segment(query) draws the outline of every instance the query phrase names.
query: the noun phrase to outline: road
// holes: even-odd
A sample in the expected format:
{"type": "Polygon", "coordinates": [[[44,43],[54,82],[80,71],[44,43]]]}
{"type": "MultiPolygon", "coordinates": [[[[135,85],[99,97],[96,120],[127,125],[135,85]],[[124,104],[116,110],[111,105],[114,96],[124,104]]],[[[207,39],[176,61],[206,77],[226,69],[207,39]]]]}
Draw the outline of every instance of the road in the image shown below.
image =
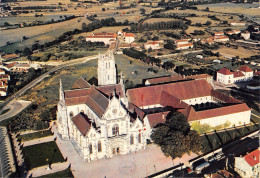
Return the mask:
{"type": "Polygon", "coordinates": [[[11,110],[5,114],[1,116],[0,117],[0,121],[7,119],[12,116],[13,116],[15,112],[16,114],[20,112],[21,105],[18,104],[20,103],[16,103],[15,100],[29,89],[31,88],[40,82],[45,78],[49,76],[52,73],[62,68],[82,63],[98,58],[98,55],[94,55],[92,56],[86,57],[73,60],[64,62],[60,65],[54,68],[40,76],[32,81],[20,90],[11,96],[4,102],[1,104],[0,109],[1,107],[0,114],[4,109],[8,108],[12,109],[11,110]],[[19,112],[16,111],[20,110],[19,111],[19,112]]]}

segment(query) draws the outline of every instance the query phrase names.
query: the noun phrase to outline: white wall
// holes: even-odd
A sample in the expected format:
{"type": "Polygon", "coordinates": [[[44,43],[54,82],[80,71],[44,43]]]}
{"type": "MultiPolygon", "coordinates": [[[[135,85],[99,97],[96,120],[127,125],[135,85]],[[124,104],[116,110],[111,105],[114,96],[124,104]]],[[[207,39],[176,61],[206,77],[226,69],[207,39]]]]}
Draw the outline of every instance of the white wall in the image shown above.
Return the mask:
{"type": "Polygon", "coordinates": [[[225,84],[232,84],[233,82],[233,74],[227,75],[222,74],[217,72],[217,82],[225,84]]]}
{"type": "Polygon", "coordinates": [[[213,98],[210,96],[205,96],[203,97],[193,98],[185,100],[181,100],[184,102],[188,104],[189,105],[202,104],[200,103],[214,102],[215,104],[215,101],[211,99],[213,98]]]}
{"type": "Polygon", "coordinates": [[[213,127],[226,123],[228,120],[231,124],[230,127],[234,126],[232,125],[238,126],[246,124],[249,124],[250,122],[251,110],[249,111],[242,112],[231,114],[220,116],[210,118],[199,120],[199,123],[202,124],[208,124],[213,127]]]}

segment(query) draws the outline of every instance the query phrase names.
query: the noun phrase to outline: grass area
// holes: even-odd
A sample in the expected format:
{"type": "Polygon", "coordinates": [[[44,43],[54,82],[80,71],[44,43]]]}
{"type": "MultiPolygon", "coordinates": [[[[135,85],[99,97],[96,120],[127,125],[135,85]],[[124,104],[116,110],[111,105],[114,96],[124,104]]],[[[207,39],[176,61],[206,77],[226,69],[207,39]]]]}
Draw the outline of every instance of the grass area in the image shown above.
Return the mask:
{"type": "Polygon", "coordinates": [[[53,142],[48,142],[34,145],[26,147],[23,148],[22,151],[25,157],[25,161],[26,167],[29,171],[30,170],[34,168],[46,165],[65,161],[55,141],[51,141],[53,142]]]}
{"type": "Polygon", "coordinates": [[[214,26],[220,23],[221,22],[217,21],[211,19],[207,17],[188,17],[187,19],[191,20],[192,24],[194,24],[199,23],[204,24],[208,21],[211,21],[212,22],[211,26],[214,26]]]}
{"type": "Polygon", "coordinates": [[[214,150],[220,147],[220,146],[224,146],[226,144],[238,139],[251,133],[259,129],[258,126],[254,125],[250,125],[252,126],[248,126],[240,128],[235,128],[231,130],[227,130],[223,132],[219,132],[212,134],[206,134],[202,136],[201,137],[203,141],[202,148],[203,146],[202,152],[206,153],[214,150]]]}
{"type": "Polygon", "coordinates": [[[239,56],[240,58],[244,58],[249,57],[253,55],[258,55],[258,53],[251,50],[246,49],[241,47],[238,47],[238,49],[229,48],[224,46],[222,46],[217,50],[213,52],[218,52],[223,55],[234,57],[239,56]]]}
{"type": "Polygon", "coordinates": [[[10,111],[9,107],[8,109],[3,110],[0,114],[1,115],[2,115],[10,111]]]}
{"type": "Polygon", "coordinates": [[[69,168],[65,169],[65,170],[50,174],[44,175],[36,178],[57,178],[61,177],[59,178],[69,177],[73,178],[74,177],[70,168],[69,168]]]}
{"type": "Polygon", "coordinates": [[[22,142],[23,142],[36,139],[49,136],[53,135],[54,134],[50,131],[52,130],[43,130],[45,131],[41,131],[28,134],[22,135],[19,136],[19,140],[20,138],[22,142]]]}

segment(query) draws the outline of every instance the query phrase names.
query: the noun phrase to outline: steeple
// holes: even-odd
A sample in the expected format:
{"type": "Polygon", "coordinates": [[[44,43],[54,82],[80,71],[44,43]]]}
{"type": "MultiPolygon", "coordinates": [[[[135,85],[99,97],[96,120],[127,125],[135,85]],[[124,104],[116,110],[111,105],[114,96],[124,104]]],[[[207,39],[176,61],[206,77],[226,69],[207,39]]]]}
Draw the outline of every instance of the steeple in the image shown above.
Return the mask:
{"type": "Polygon", "coordinates": [[[119,82],[121,85],[123,94],[125,97],[125,88],[123,80],[122,72],[121,71],[120,78],[120,82],[119,82]]]}
{"type": "Polygon", "coordinates": [[[65,99],[63,90],[62,83],[61,79],[60,78],[60,83],[59,96],[59,101],[61,106],[65,106],[65,99]]]}

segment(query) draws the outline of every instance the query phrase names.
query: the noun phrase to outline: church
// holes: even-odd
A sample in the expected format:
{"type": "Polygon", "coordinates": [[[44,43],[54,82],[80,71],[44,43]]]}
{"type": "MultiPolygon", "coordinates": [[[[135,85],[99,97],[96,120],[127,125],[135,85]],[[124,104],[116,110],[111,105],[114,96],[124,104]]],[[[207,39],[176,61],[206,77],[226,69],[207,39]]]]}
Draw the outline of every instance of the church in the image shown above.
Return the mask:
{"type": "Polygon", "coordinates": [[[99,54],[97,74],[98,76],[98,86],[92,86],[82,78],[79,78],[73,85],[71,90],[63,91],[61,80],[60,83],[59,100],[57,108],[57,119],[58,131],[62,138],[71,141],[75,148],[83,159],[88,162],[99,159],[110,158],[118,154],[125,154],[145,148],[152,132],[158,124],[164,123],[168,113],[178,111],[184,114],[187,118],[189,123],[196,122],[213,126],[217,126],[228,122],[230,127],[237,126],[250,123],[250,119],[251,111],[245,103],[225,95],[214,90],[211,84],[204,78],[201,79],[187,78],[167,83],[163,83],[125,90],[124,82],[121,75],[119,82],[117,82],[117,78],[115,60],[112,52],[108,52],[104,54],[99,54]]]}

